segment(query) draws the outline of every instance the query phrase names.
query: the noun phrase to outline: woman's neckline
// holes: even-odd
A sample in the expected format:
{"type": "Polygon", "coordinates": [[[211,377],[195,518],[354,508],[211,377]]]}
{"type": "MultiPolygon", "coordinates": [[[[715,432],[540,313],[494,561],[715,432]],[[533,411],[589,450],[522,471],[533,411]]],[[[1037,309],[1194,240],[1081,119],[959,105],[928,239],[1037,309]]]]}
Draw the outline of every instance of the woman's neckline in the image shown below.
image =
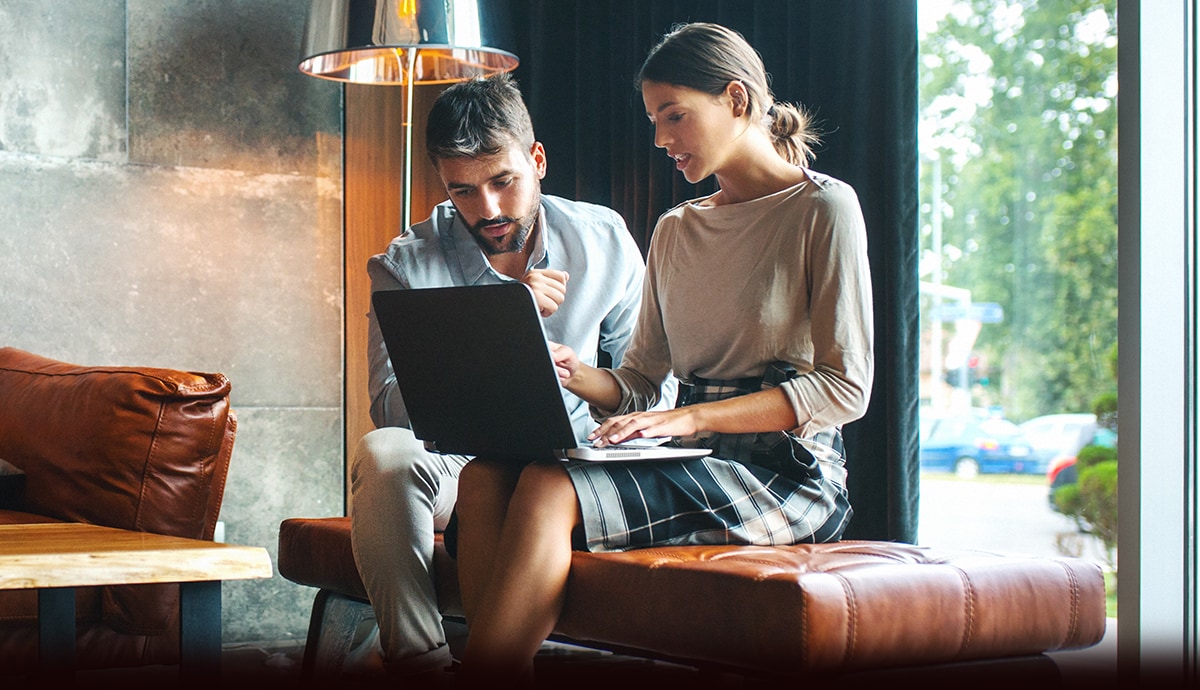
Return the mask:
{"type": "Polygon", "coordinates": [[[812,178],[806,169],[804,179],[797,182],[764,195],[745,200],[725,203],[714,203],[714,199],[720,198],[721,190],[694,200],[688,204],[695,208],[704,209],[711,209],[730,208],[771,198],[776,196],[793,192],[811,182],[812,178]]]}

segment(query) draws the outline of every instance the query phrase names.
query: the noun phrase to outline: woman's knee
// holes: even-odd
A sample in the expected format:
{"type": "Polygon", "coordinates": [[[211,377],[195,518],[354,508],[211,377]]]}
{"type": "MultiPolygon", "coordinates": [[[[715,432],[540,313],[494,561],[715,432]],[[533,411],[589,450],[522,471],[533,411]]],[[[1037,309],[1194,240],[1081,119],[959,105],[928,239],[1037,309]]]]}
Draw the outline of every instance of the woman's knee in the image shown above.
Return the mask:
{"type": "Polygon", "coordinates": [[[466,464],[461,471],[458,480],[458,512],[469,512],[481,505],[492,505],[498,500],[506,500],[511,493],[516,481],[517,469],[508,464],[481,458],[475,458],[466,464]]]}
{"type": "Polygon", "coordinates": [[[501,479],[506,473],[505,468],[499,463],[483,458],[476,458],[466,464],[461,471],[459,479],[461,486],[470,487],[487,486],[501,479]]]}
{"type": "Polygon", "coordinates": [[[513,496],[513,503],[535,513],[541,508],[558,512],[566,511],[576,514],[578,502],[573,482],[563,466],[556,462],[532,463],[523,468],[513,496]]]}

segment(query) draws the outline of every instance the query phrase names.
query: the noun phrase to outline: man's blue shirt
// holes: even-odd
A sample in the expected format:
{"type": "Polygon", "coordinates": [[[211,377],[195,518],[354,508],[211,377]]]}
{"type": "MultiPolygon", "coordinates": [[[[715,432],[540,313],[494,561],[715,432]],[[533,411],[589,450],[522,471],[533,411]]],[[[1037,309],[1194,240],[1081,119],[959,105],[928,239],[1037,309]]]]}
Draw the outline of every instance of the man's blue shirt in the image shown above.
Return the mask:
{"type": "MultiPolygon", "coordinates": [[[[595,365],[599,348],[611,355],[615,367],[621,360],[638,315],[645,263],[621,216],[609,208],[543,194],[537,235],[527,269],[557,269],[569,273],[564,303],[542,322],[549,339],[572,347],[584,363],[595,365]]],[[[367,265],[372,291],[494,284],[515,280],[494,270],[450,201],[437,205],[430,217],[393,240],[384,253],[372,257],[367,265]]],[[[368,312],[368,340],[370,412],[376,427],[410,425],[374,312],[368,312]]],[[[587,403],[566,392],[565,399],[577,437],[582,441],[598,425],[589,418],[587,403]]]]}

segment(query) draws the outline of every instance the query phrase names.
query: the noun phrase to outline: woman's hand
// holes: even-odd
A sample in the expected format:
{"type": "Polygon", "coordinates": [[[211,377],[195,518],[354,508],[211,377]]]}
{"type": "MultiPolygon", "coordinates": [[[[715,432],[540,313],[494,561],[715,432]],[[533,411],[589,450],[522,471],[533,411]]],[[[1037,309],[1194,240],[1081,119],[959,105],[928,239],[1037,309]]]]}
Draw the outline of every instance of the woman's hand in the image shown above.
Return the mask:
{"type": "Polygon", "coordinates": [[[541,317],[548,317],[556,312],[565,299],[566,293],[566,286],[570,275],[565,271],[549,269],[531,269],[521,278],[521,282],[528,286],[533,291],[541,317]]]}
{"type": "Polygon", "coordinates": [[[795,429],[798,424],[796,413],[783,390],[776,387],[770,389],[715,401],[704,402],[664,411],[648,411],[610,417],[588,437],[597,445],[606,445],[640,437],[672,437],[691,436],[701,432],[736,433],[753,433],[795,429]]]}
{"type": "Polygon", "coordinates": [[[695,434],[699,429],[696,415],[698,406],[689,406],[665,411],[647,411],[611,417],[588,436],[598,448],[633,438],[668,437],[689,436],[695,434]]]}

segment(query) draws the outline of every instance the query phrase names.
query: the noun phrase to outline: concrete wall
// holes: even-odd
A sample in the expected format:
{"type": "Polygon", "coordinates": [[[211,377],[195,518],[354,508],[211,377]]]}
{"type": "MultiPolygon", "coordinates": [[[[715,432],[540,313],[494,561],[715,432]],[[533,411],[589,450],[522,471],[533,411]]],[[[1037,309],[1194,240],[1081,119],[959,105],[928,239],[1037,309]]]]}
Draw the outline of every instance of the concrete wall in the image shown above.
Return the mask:
{"type": "MultiPolygon", "coordinates": [[[[233,381],[233,401],[240,423],[222,514],[226,541],[266,546],[274,560],[279,522],[286,517],[343,514],[342,388],[341,87],[295,70],[308,2],[301,0],[92,0],[72,2],[0,0],[0,343],[78,364],[141,365],[223,372],[233,381]]],[[[314,591],[276,577],[271,580],[227,583],[223,589],[225,642],[303,638],[314,591]]]]}

